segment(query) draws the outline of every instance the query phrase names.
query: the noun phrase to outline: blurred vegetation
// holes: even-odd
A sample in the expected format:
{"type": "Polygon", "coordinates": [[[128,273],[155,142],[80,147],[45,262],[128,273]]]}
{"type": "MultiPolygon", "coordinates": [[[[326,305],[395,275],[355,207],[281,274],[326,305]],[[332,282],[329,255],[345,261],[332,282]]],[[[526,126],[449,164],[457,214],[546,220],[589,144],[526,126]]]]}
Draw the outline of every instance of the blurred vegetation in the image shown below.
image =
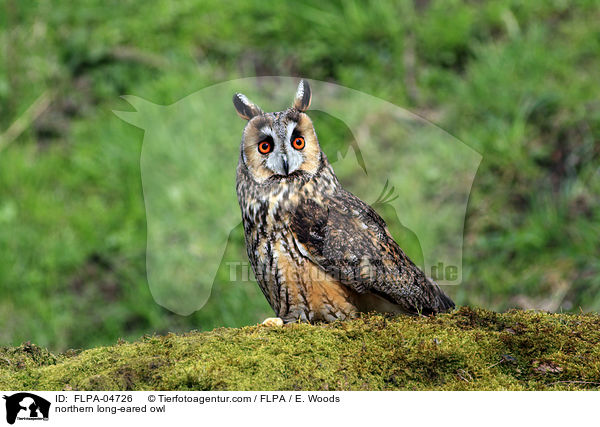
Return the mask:
{"type": "MultiPolygon", "coordinates": [[[[112,343],[119,337],[131,339],[146,333],[247,325],[261,320],[270,310],[256,285],[232,286],[220,276],[206,308],[188,317],[176,316],[156,304],[149,291],[145,271],[146,223],[139,162],[143,132],[119,120],[111,111],[131,108],[118,96],[131,93],[164,105],[200,89],[227,79],[260,75],[290,75],[330,81],[378,96],[429,119],[481,153],[484,158],[476,176],[466,218],[463,284],[450,291],[458,304],[470,304],[496,310],[518,307],[560,311],[600,311],[600,85],[600,6],[597,1],[536,0],[525,2],[502,0],[475,2],[443,1],[361,1],[355,0],[286,2],[198,1],[61,1],[3,0],[0,4],[0,224],[0,344],[16,344],[28,340],[55,350],[112,343]]],[[[243,255],[243,237],[233,232],[227,249],[243,255]]],[[[336,124],[318,129],[322,138],[336,136],[336,124]]]]}
{"type": "Polygon", "coordinates": [[[11,348],[0,348],[0,388],[11,390],[261,390],[600,390],[600,317],[596,314],[553,314],[516,310],[500,314],[486,310],[463,307],[451,313],[433,317],[386,317],[379,315],[368,315],[356,320],[323,325],[291,324],[281,327],[252,326],[241,328],[218,328],[209,332],[191,332],[181,335],[147,336],[131,344],[123,341],[109,347],[100,347],[80,352],[73,350],[57,355],[30,343],[11,348]]]}

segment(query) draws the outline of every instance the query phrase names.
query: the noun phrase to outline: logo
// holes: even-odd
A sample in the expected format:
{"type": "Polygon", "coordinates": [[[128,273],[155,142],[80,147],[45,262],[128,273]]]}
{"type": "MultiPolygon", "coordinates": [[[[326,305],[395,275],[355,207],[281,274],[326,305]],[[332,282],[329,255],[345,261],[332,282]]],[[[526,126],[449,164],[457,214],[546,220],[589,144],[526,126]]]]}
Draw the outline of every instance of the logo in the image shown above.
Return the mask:
{"type": "Polygon", "coordinates": [[[8,396],[3,396],[6,401],[6,419],[9,424],[14,424],[16,420],[42,420],[47,421],[49,416],[50,402],[32,393],[21,392],[8,396]]]}

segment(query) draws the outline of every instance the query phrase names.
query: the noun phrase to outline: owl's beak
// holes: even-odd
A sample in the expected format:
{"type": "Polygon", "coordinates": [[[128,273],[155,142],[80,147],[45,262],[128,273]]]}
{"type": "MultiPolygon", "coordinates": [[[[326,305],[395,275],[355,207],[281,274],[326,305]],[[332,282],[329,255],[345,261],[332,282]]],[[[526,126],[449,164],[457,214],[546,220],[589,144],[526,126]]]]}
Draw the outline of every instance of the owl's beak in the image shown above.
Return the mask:
{"type": "Polygon", "coordinates": [[[283,170],[285,172],[285,176],[289,174],[289,164],[287,158],[288,157],[284,154],[282,154],[281,158],[282,162],[282,166],[283,170]]]}

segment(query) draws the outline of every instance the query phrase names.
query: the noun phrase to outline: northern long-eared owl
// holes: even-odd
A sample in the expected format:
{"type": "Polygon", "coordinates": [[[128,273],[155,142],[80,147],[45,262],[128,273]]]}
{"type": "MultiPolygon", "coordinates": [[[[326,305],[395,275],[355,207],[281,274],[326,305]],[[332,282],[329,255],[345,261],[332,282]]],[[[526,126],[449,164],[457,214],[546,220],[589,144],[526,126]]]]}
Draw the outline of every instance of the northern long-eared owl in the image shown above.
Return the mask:
{"type": "Polygon", "coordinates": [[[326,156],[320,147],[312,121],[306,113],[311,101],[311,89],[305,80],[299,84],[292,107],[280,112],[266,113],[243,94],[234,94],[233,102],[239,116],[248,121],[243,131],[237,174],[237,193],[242,215],[248,256],[259,285],[277,316],[264,322],[271,325],[300,321],[317,322],[356,317],[358,313],[371,311],[412,314],[435,314],[455,307],[453,301],[409,259],[392,237],[383,219],[368,205],[342,188],[326,156]]]}

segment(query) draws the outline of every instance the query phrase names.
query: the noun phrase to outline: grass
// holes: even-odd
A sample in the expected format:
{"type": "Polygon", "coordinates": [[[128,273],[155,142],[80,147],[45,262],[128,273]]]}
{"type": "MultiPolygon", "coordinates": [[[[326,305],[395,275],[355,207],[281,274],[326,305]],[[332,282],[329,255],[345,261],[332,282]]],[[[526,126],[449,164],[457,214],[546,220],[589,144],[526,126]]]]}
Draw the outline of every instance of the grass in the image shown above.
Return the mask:
{"type": "Polygon", "coordinates": [[[239,329],[221,328],[208,332],[191,332],[180,335],[146,336],[135,342],[120,341],[117,345],[55,355],[30,343],[14,348],[0,348],[0,389],[68,390],[600,390],[600,318],[596,315],[554,314],[515,310],[502,314],[464,307],[452,313],[429,318],[368,316],[354,321],[314,326],[295,323],[284,327],[249,326],[239,329]]]}
{"type": "MultiPolygon", "coordinates": [[[[214,83],[246,76],[291,75],[332,82],[376,96],[423,116],[482,154],[466,212],[462,284],[449,290],[456,302],[501,311],[515,307],[592,313],[600,310],[600,271],[598,231],[600,220],[600,88],[596,82],[600,61],[599,9],[597,2],[491,0],[477,3],[453,1],[409,2],[340,0],[326,4],[312,0],[295,5],[274,1],[233,3],[225,9],[218,1],[150,1],[145,3],[90,0],[79,3],[5,0],[0,15],[0,38],[4,60],[0,62],[0,267],[0,343],[16,345],[27,340],[56,351],[110,344],[120,337],[133,341],[144,334],[245,326],[260,321],[271,312],[256,285],[229,282],[227,268],[219,269],[206,307],[186,317],[172,313],[156,304],[146,279],[147,222],[139,163],[144,132],[118,119],[111,111],[132,109],[119,95],[132,94],[165,106],[214,83]],[[45,110],[29,117],[28,109],[46,95],[50,101],[45,110]],[[27,124],[18,135],[4,132],[21,119],[27,124]]],[[[347,129],[322,115],[318,130],[321,140],[336,141],[347,129]]],[[[242,235],[237,230],[228,238],[228,259],[245,260],[242,235]]],[[[232,171],[223,170],[213,181],[221,181],[232,171]]],[[[218,196],[207,204],[218,211],[218,196]]]]}

